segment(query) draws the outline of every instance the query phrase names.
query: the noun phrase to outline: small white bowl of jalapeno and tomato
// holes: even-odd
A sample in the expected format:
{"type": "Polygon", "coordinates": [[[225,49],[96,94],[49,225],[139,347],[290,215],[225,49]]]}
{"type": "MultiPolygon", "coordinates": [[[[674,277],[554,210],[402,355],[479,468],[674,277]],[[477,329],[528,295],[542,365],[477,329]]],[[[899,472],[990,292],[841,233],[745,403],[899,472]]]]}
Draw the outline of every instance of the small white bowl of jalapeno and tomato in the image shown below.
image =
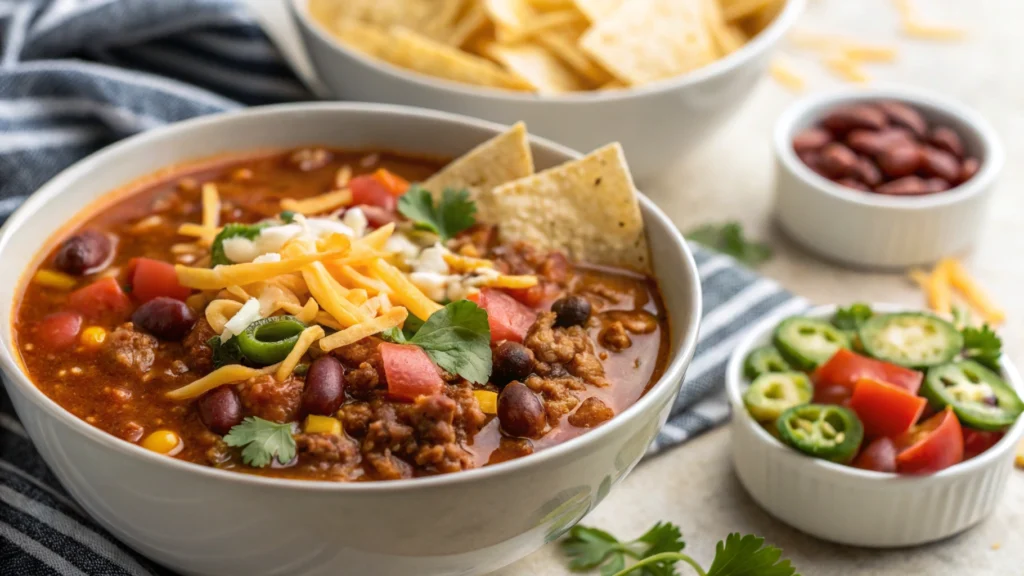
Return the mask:
{"type": "Polygon", "coordinates": [[[739,479],[755,500],[775,516],[801,530],[829,540],[854,545],[884,547],[916,545],[950,536],[980,521],[997,506],[1013,466],[1014,448],[1024,432],[1022,384],[1018,373],[1000,353],[998,338],[986,327],[961,327],[927,312],[908,311],[889,305],[856,304],[844,307],[824,306],[793,317],[769,320],[754,329],[734,353],[727,370],[727,386],[733,409],[733,456],[739,479]]]}

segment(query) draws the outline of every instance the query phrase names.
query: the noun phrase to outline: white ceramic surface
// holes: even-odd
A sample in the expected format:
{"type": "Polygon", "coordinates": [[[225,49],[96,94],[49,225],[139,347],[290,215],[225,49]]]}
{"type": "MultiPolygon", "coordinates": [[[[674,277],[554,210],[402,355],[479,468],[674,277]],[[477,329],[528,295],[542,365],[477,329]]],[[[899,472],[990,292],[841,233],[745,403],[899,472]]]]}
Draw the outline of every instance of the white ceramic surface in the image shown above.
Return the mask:
{"type": "MultiPolygon", "coordinates": [[[[603,498],[639,460],[668,413],[694,349],[701,306],[696,266],[678,230],[648,199],[639,198],[666,304],[672,319],[671,361],[662,378],[634,405],[604,425],[566,443],[520,460],[446,476],[390,482],[351,484],[270,479],[212,469],[158,455],[104,433],[69,414],[38,391],[22,372],[13,341],[11,307],[0,308],[0,359],[6,388],[30,437],[60,481],[97,521],[130,546],[159,562],[187,574],[305,575],[352,574],[399,575],[482,574],[513,562],[565,531],[603,498]]],[[[435,155],[457,155],[502,130],[501,126],[442,113],[391,106],[334,103],[275,106],[193,120],[139,135],[91,156],[63,172],[34,194],[7,222],[0,233],[0,259],[9,273],[0,276],[0,302],[14,302],[19,290],[19,276],[55,231],[103,194],[168,165],[226,152],[319,143],[354,148],[384,148],[435,155]]],[[[546,168],[577,156],[573,151],[535,137],[532,147],[537,168],[546,168]]]]}
{"type": "Polygon", "coordinates": [[[802,12],[807,0],[790,0],[773,23],[742,49],[714,63],[679,78],[662,81],[633,89],[551,96],[541,96],[465,85],[427,76],[384,63],[342,46],[308,15],[307,0],[287,0],[318,78],[340,99],[420,106],[473,116],[509,124],[523,119],[531,132],[579,150],[590,151],[610,141],[621,141],[635,177],[642,180],[653,176],[700,144],[745,101],[767,68],[773,49],[802,12]]]}
{"type": "Polygon", "coordinates": [[[940,95],[909,88],[855,88],[826,92],[797,100],[776,122],[773,144],[777,163],[775,216],[784,231],[808,250],[841,263],[862,267],[897,268],[926,264],[966,250],[978,236],[984,223],[988,202],[1004,162],[1003,150],[996,132],[980,114],[963,104],[940,95]],[[792,139],[799,131],[815,124],[831,109],[848,103],[887,99],[903,101],[919,109],[928,121],[950,126],[962,136],[967,155],[981,159],[981,169],[972,179],[949,191],[923,196],[888,196],[850,189],[830,181],[814,172],[797,157],[792,146],[792,139]]]}
{"type": "MultiPolygon", "coordinates": [[[[1015,448],[1024,433],[1024,417],[1018,419],[1000,442],[979,456],[931,475],[913,476],[868,471],[808,457],[785,445],[771,435],[749,415],[744,406],[742,396],[749,383],[743,374],[743,362],[749,352],[757,347],[770,344],[777,319],[757,325],[731,355],[726,374],[726,386],[732,409],[732,453],[737,475],[754,500],[772,515],[800,530],[824,539],[847,545],[888,548],[918,545],[948,537],[969,528],[990,514],[1002,499],[1013,465],[1015,448]]],[[[1014,366],[1003,357],[1003,376],[1020,394],[1024,394],[1024,384],[1014,366]]],[[[835,310],[835,306],[819,306],[802,315],[829,319],[835,310]]],[[[874,304],[875,311],[898,311],[906,308],[893,305],[874,304]]]]}

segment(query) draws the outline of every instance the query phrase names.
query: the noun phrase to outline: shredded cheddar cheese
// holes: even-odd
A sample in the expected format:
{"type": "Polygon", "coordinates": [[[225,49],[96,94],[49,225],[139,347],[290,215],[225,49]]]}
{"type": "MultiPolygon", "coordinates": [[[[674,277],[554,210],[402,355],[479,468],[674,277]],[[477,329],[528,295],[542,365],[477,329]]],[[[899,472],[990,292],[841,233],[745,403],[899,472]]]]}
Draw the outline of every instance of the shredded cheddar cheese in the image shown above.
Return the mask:
{"type": "Polygon", "coordinates": [[[172,400],[184,400],[198,397],[223,385],[244,381],[261,375],[272,374],[281,364],[277,364],[259,369],[251,368],[236,364],[221,367],[187,385],[166,393],[166,397],[172,400]]]}
{"type": "Polygon", "coordinates": [[[180,283],[184,286],[196,289],[212,289],[225,288],[232,285],[242,285],[270,279],[280,275],[302,270],[306,266],[327,259],[336,258],[342,255],[342,251],[329,251],[318,253],[297,255],[291,258],[275,262],[248,263],[221,265],[211,269],[176,265],[175,269],[180,283]]]}
{"type": "Polygon", "coordinates": [[[351,326],[324,338],[319,341],[321,349],[328,352],[337,348],[345,346],[388,329],[400,326],[408,316],[408,311],[402,307],[395,307],[383,315],[357,325],[351,326]]]}
{"type": "Polygon", "coordinates": [[[301,359],[313,344],[325,336],[325,332],[322,327],[315,325],[310,326],[303,330],[292,349],[284,360],[280,363],[278,368],[275,373],[276,380],[282,382],[290,376],[301,359]]]}
{"type": "Polygon", "coordinates": [[[305,215],[320,214],[329,212],[350,205],[354,199],[351,192],[348,188],[344,188],[317,196],[298,200],[289,198],[281,200],[281,209],[299,213],[305,215]]]}
{"type": "Polygon", "coordinates": [[[786,62],[777,58],[770,65],[769,69],[770,73],[775,80],[785,87],[796,92],[802,91],[805,87],[805,79],[798,73],[786,62]]]}
{"type": "Polygon", "coordinates": [[[948,259],[939,265],[944,265],[950,284],[966,298],[970,305],[979,311],[989,323],[1000,324],[1004,322],[1006,317],[1005,311],[996,304],[977,282],[974,278],[969,275],[961,263],[956,260],[948,259]]]}
{"type": "Polygon", "coordinates": [[[378,259],[369,264],[369,270],[390,287],[393,292],[392,298],[397,303],[407,308],[409,312],[421,319],[427,319],[432,314],[443,307],[429,298],[418,288],[400,271],[382,259],[378,259]]]}
{"type": "Polygon", "coordinates": [[[354,325],[369,319],[359,308],[344,297],[347,291],[331,277],[321,263],[315,262],[302,270],[303,276],[313,296],[322,308],[327,312],[341,325],[346,327],[354,325]]]}

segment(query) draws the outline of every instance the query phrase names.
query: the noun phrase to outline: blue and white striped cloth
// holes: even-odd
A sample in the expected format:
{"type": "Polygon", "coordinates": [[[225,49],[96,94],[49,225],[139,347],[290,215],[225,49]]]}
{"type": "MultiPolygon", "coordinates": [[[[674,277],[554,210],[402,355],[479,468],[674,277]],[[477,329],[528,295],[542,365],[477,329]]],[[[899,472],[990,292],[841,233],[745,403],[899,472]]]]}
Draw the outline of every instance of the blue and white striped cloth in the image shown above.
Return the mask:
{"type": "MultiPolygon", "coordinates": [[[[128,135],[185,119],[251,105],[312,98],[250,16],[231,0],[0,0],[0,223],[32,192],[62,169],[91,152],[128,135]]],[[[5,395],[0,390],[0,576],[22,576],[39,574],[120,576],[172,574],[112,539],[67,495],[34,450],[5,395]]],[[[806,307],[773,282],[738,266],[730,258],[697,248],[696,255],[704,290],[703,328],[696,355],[671,417],[648,451],[652,455],[724,422],[730,414],[723,387],[725,361],[746,328],[764,316],[784,317],[806,307]]]]}

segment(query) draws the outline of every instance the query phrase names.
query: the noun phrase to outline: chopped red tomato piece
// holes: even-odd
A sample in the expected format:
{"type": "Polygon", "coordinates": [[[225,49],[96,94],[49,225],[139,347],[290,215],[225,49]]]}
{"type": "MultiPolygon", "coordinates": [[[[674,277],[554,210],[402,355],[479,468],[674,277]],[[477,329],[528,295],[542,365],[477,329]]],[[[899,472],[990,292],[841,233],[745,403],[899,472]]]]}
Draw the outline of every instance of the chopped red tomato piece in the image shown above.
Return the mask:
{"type": "Polygon", "coordinates": [[[348,187],[352,193],[354,205],[364,204],[379,207],[390,212],[394,212],[397,206],[397,198],[388,188],[372,175],[362,175],[354,178],[349,182],[348,187]]]}
{"type": "Polygon", "coordinates": [[[899,452],[897,458],[897,471],[901,473],[923,474],[936,472],[961,462],[964,456],[964,446],[962,428],[951,407],[930,418],[895,440],[899,452]]]}
{"type": "Polygon", "coordinates": [[[487,312],[492,342],[496,343],[505,340],[517,342],[522,342],[530,328],[536,320],[536,313],[499,289],[484,288],[471,299],[487,312]]]}
{"type": "Polygon", "coordinates": [[[427,396],[440,393],[443,388],[443,382],[435,366],[423,349],[413,345],[403,345],[384,342],[380,344],[380,351],[390,397],[399,400],[411,401],[420,396],[427,396]]]}
{"type": "Polygon", "coordinates": [[[557,300],[561,292],[561,288],[556,284],[543,281],[529,288],[515,289],[507,289],[507,293],[516,300],[531,308],[538,309],[549,308],[552,303],[557,300]]]}
{"type": "Polygon", "coordinates": [[[182,301],[186,300],[192,294],[192,290],[179,283],[173,264],[148,258],[135,258],[130,261],[128,268],[132,288],[131,295],[138,303],[144,303],[162,296],[182,301]]]}
{"type": "Polygon", "coordinates": [[[869,437],[888,436],[892,437],[905,433],[917,422],[927,403],[925,398],[913,395],[903,388],[871,378],[862,378],[857,382],[848,407],[855,411],[863,423],[865,435],[869,437]]]}
{"type": "Polygon", "coordinates": [[[94,316],[106,313],[126,314],[131,310],[132,304],[128,297],[114,278],[108,277],[96,281],[71,293],[68,298],[69,306],[86,316],[94,316]]]}
{"type": "Polygon", "coordinates": [[[984,431],[962,427],[964,442],[964,460],[977,456],[986,451],[1000,441],[1006,432],[984,431]]]}
{"type": "Polygon", "coordinates": [[[381,167],[373,173],[373,177],[379,182],[392,194],[396,196],[402,196],[407,192],[410,185],[408,181],[401,177],[381,167]]]}
{"type": "Polygon", "coordinates": [[[861,469],[892,473],[897,471],[897,465],[896,461],[897,453],[897,448],[892,438],[882,437],[876,439],[869,444],[862,451],[853,462],[853,466],[861,469]]]}
{"type": "Polygon", "coordinates": [[[816,370],[813,376],[816,385],[843,385],[853,389],[859,379],[868,378],[882,381],[905,389],[912,394],[917,394],[923,379],[923,373],[918,371],[859,355],[847,349],[840,349],[823,365],[816,370]]]}
{"type": "Polygon", "coordinates": [[[58,312],[47,316],[40,321],[36,328],[39,341],[51,346],[56,349],[66,348],[74,343],[80,331],[83,319],[80,314],[73,312],[58,312]]]}

